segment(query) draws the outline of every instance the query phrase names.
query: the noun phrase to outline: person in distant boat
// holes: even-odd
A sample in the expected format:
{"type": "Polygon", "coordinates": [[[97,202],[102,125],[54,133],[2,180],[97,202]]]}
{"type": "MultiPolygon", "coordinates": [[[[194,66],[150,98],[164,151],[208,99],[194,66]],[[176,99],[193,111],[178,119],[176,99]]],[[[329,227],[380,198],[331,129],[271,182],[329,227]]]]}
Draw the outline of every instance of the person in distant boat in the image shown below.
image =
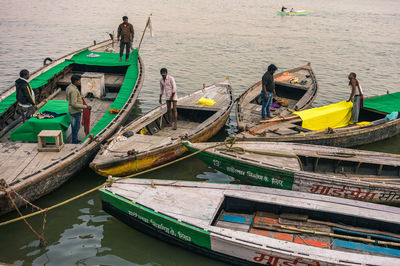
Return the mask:
{"type": "Polygon", "coordinates": [[[78,133],[80,128],[81,120],[81,113],[83,109],[91,109],[91,106],[83,104],[83,101],[80,93],[81,77],[80,75],[72,75],[71,79],[71,83],[66,89],[66,98],[68,102],[68,108],[71,118],[72,140],[72,144],[79,144],[78,137],[78,133]]]}
{"type": "Polygon", "coordinates": [[[348,100],[346,101],[348,102],[352,101],[353,103],[352,115],[353,121],[354,123],[358,123],[359,113],[361,106],[362,108],[363,94],[361,86],[356,78],[356,73],[352,72],[348,75],[349,82],[349,86],[351,89],[351,94],[348,100]]]}
{"type": "Polygon", "coordinates": [[[283,6],[282,5],[281,12],[286,12],[287,8],[283,6]]]}
{"type": "Polygon", "coordinates": [[[22,121],[23,123],[33,115],[35,111],[35,96],[34,91],[30,85],[28,81],[30,74],[28,70],[24,69],[20,71],[20,78],[15,81],[16,91],[16,98],[18,103],[18,107],[21,112],[22,121]]]}
{"type": "Polygon", "coordinates": [[[130,49],[134,38],[134,30],[133,25],[128,22],[128,18],[127,16],[123,16],[122,18],[124,22],[119,25],[118,30],[117,40],[120,41],[120,63],[122,60],[123,53],[124,51],[125,46],[126,48],[126,62],[130,61],[129,60],[130,49]]]}
{"type": "Polygon", "coordinates": [[[290,12],[294,12],[294,8],[292,8],[291,7],[290,12]]]}
{"type": "Polygon", "coordinates": [[[177,130],[177,115],[178,117],[177,108],[177,92],[175,80],[172,76],[168,75],[168,72],[166,68],[161,68],[160,73],[162,77],[160,80],[160,92],[159,103],[162,104],[162,96],[165,92],[167,108],[169,123],[167,126],[171,127],[172,115],[172,110],[174,114],[174,121],[173,130],[177,130]],[[172,109],[171,107],[172,104],[172,109]]]}
{"type": "Polygon", "coordinates": [[[273,101],[273,98],[276,93],[275,92],[275,84],[273,76],[277,68],[274,64],[269,64],[268,69],[265,73],[262,78],[262,88],[261,92],[262,106],[261,113],[262,119],[266,119],[266,114],[268,118],[271,118],[270,108],[273,101]]]}

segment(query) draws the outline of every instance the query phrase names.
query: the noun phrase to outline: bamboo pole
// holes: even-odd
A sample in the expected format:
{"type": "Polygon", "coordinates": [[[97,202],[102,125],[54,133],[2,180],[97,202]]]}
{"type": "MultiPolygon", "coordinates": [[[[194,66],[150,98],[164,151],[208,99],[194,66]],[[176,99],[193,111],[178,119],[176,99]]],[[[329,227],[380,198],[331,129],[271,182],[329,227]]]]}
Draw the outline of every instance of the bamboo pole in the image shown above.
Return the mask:
{"type": "Polygon", "coordinates": [[[400,247],[400,243],[386,241],[376,240],[359,237],[350,236],[324,232],[314,230],[302,229],[294,227],[281,225],[273,225],[279,227],[282,229],[296,231],[304,233],[319,235],[322,235],[332,237],[340,238],[350,240],[354,240],[369,243],[383,245],[388,245],[393,246],[400,247]]]}
{"type": "Polygon", "coordinates": [[[150,14],[147,21],[141,37],[141,38],[138,48],[138,52],[140,51],[141,45],[146,31],[148,26],[149,26],[150,21],[152,14],[150,14]]]}

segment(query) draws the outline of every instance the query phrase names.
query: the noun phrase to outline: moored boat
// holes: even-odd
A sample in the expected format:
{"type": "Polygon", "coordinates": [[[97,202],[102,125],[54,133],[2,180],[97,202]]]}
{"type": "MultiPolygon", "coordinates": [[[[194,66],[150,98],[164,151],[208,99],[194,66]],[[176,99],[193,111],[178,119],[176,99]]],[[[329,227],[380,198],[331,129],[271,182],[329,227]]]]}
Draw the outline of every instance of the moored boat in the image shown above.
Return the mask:
{"type": "Polygon", "coordinates": [[[54,190],[65,182],[74,174],[88,165],[103,141],[111,136],[119,126],[127,120],[141,89],[144,76],[144,66],[137,49],[131,53],[129,62],[119,62],[119,53],[113,53],[114,43],[112,39],[81,49],[54,61],[31,74],[30,84],[34,90],[37,105],[39,109],[36,115],[22,124],[20,112],[17,108],[15,86],[11,87],[0,95],[0,177],[1,181],[0,202],[0,214],[8,212],[19,206],[25,205],[25,201],[33,201],[54,190]],[[82,94],[87,104],[91,106],[90,123],[87,123],[89,134],[85,134],[82,126],[78,136],[82,142],[78,144],[72,144],[68,142],[70,135],[68,128],[70,124],[70,116],[68,112],[68,103],[66,99],[65,88],[70,84],[72,74],[82,74],[82,94]],[[44,141],[38,142],[38,134],[60,136],[45,139],[50,142],[56,142],[56,146],[44,147],[44,141]]]}
{"type": "Polygon", "coordinates": [[[256,185],[289,190],[305,192],[384,204],[400,206],[400,155],[384,153],[325,146],[294,143],[276,142],[237,142],[233,144],[215,143],[211,142],[203,143],[191,143],[186,141],[185,146],[192,152],[202,151],[196,155],[213,168],[238,179],[243,182],[256,185]]]}
{"type": "Polygon", "coordinates": [[[172,243],[232,264],[243,265],[254,264],[285,265],[395,265],[400,264],[400,212],[398,208],[312,194],[251,186],[197,182],[127,179],[117,181],[110,186],[100,190],[103,209],[125,223],[139,230],[172,243]]]}
{"type": "MultiPolygon", "coordinates": [[[[299,67],[274,75],[275,87],[276,87],[277,101],[273,103],[271,110],[271,115],[274,117],[284,117],[291,114],[292,111],[304,110],[310,106],[316,97],[318,89],[318,84],[310,63],[306,65],[299,67]]],[[[261,88],[262,84],[260,80],[248,89],[239,97],[236,112],[237,122],[239,131],[242,131],[255,125],[261,120],[261,88]]]]}
{"type": "Polygon", "coordinates": [[[394,136],[400,133],[400,118],[398,115],[400,108],[400,92],[371,97],[364,99],[364,105],[360,110],[359,120],[361,123],[353,124],[352,117],[352,102],[343,102],[301,111],[282,117],[262,121],[256,125],[247,128],[236,136],[239,140],[258,141],[268,141],[273,142],[278,141],[303,143],[342,147],[354,147],[386,139],[394,136]]]}
{"type": "Polygon", "coordinates": [[[133,121],[120,130],[104,148],[97,154],[95,158],[90,164],[91,168],[97,173],[104,176],[124,176],[145,170],[152,167],[164,164],[177,158],[187,151],[181,141],[183,138],[195,142],[206,141],[217,133],[224,125],[228,118],[234,102],[231,87],[228,79],[223,82],[209,86],[182,97],[178,98],[177,106],[178,114],[177,129],[175,130],[166,126],[173,121],[168,121],[167,109],[165,104],[154,109],[133,121]]]}
{"type": "Polygon", "coordinates": [[[295,11],[276,11],[277,13],[277,15],[286,16],[300,16],[309,14],[310,10],[299,10],[295,11]]]}

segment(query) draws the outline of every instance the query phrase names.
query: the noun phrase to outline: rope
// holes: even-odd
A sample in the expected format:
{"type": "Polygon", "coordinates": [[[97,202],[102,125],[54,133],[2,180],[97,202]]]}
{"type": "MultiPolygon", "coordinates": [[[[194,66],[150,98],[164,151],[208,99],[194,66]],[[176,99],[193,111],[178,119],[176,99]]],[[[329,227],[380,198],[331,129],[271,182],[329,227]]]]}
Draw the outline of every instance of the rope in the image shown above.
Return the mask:
{"type": "MultiPolygon", "coordinates": [[[[2,184],[0,188],[1,191],[5,192],[7,196],[10,200],[15,209],[22,218],[23,215],[19,209],[13,198],[11,194],[11,192],[21,199],[25,202],[25,204],[29,205],[34,208],[38,210],[42,210],[41,208],[31,203],[15,191],[10,188],[9,187],[5,182],[3,178],[2,180],[2,184]]],[[[43,247],[47,245],[47,241],[45,240],[44,235],[45,226],[47,221],[46,219],[47,215],[47,210],[44,214],[41,233],[39,234],[29,223],[26,219],[23,219],[25,223],[28,227],[36,236],[40,241],[40,246],[43,247]]]]}
{"type": "Polygon", "coordinates": [[[73,201],[87,195],[104,187],[105,186],[111,186],[114,182],[130,178],[150,172],[173,164],[191,157],[208,149],[211,149],[224,144],[220,143],[215,145],[202,149],[180,158],[162,165],[157,166],[146,170],[123,177],[111,179],[109,179],[104,183],[100,185],[78,195],[59,203],[49,207],[45,209],[41,209],[38,211],[6,221],[0,223],[0,227],[9,224],[35,216],[57,208],[73,201]]]}

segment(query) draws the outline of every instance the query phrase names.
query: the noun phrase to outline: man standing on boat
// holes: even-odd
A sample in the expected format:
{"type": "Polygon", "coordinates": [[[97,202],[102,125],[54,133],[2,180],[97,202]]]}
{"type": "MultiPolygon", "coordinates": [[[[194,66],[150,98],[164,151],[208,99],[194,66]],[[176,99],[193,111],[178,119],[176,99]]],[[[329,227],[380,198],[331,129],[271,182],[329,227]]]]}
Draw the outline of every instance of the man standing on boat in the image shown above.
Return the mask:
{"type": "Polygon", "coordinates": [[[72,75],[71,79],[71,83],[66,89],[66,98],[68,102],[68,107],[71,118],[72,140],[72,144],[79,144],[78,137],[78,133],[80,128],[81,120],[81,113],[83,109],[91,109],[91,106],[85,105],[83,103],[79,88],[81,84],[81,75],[72,75]]]}
{"type": "Polygon", "coordinates": [[[34,91],[30,85],[28,81],[28,80],[30,76],[29,71],[25,69],[24,69],[20,71],[20,78],[15,81],[16,91],[16,97],[18,104],[18,106],[21,112],[22,122],[25,123],[25,121],[31,117],[31,116],[35,111],[35,96],[34,91]]]}
{"type": "Polygon", "coordinates": [[[161,68],[160,73],[162,77],[160,80],[160,94],[159,103],[162,104],[162,96],[165,91],[166,99],[166,101],[168,114],[169,122],[167,126],[171,126],[172,116],[172,111],[173,109],[174,117],[174,123],[173,130],[177,129],[177,92],[175,80],[172,76],[168,75],[168,72],[166,68],[161,68]],[[171,108],[171,103],[173,107],[171,108]]]}
{"type": "Polygon", "coordinates": [[[348,77],[349,81],[349,85],[351,89],[351,94],[348,100],[346,101],[348,102],[352,101],[353,103],[352,115],[353,121],[354,123],[358,123],[359,113],[361,107],[362,109],[363,94],[361,86],[356,78],[356,74],[353,72],[351,72],[348,77]]]}
{"type": "Polygon", "coordinates": [[[124,22],[119,25],[118,30],[117,40],[120,41],[120,61],[121,63],[123,54],[124,50],[124,47],[126,47],[126,62],[130,61],[129,60],[130,49],[133,41],[134,35],[134,29],[132,24],[128,23],[128,18],[127,16],[122,16],[123,21],[124,22]]]}
{"type": "Polygon", "coordinates": [[[276,93],[275,92],[275,84],[273,76],[277,68],[274,64],[269,64],[268,69],[265,73],[262,78],[262,88],[261,92],[262,104],[262,108],[261,113],[262,119],[265,119],[267,114],[268,119],[272,117],[270,111],[271,106],[273,101],[273,98],[276,93]]]}

